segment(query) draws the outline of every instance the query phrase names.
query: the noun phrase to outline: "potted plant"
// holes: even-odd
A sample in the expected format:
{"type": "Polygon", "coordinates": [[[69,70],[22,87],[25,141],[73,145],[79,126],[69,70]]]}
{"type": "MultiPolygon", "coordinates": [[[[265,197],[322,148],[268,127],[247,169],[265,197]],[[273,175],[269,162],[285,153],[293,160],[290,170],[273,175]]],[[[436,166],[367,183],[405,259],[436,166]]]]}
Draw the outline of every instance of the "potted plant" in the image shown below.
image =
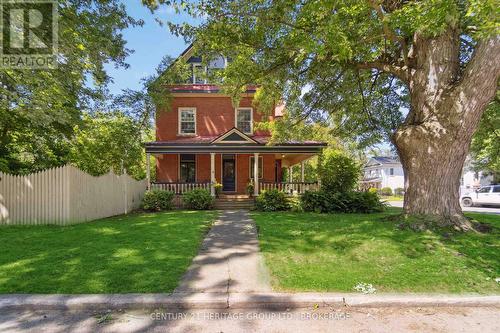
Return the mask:
{"type": "Polygon", "coordinates": [[[252,181],[250,180],[247,184],[246,188],[247,194],[251,197],[253,196],[254,192],[254,185],[252,181]]]}
{"type": "Polygon", "coordinates": [[[214,186],[215,192],[215,196],[218,198],[220,195],[221,194],[223,185],[220,183],[215,183],[214,186]]]}

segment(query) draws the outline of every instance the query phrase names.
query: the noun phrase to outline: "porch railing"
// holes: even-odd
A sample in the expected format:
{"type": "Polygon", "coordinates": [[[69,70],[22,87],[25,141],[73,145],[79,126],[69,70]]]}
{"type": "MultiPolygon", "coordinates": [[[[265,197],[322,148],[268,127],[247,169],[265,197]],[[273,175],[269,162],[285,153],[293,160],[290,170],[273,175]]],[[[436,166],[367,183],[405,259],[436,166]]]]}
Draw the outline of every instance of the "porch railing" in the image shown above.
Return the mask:
{"type": "Polygon", "coordinates": [[[210,190],[210,182],[197,182],[193,183],[175,182],[152,182],[151,185],[151,189],[158,189],[170,191],[174,192],[176,194],[182,194],[189,191],[196,189],[205,189],[210,190]]]}
{"type": "Polygon", "coordinates": [[[284,192],[288,194],[302,194],[306,191],[313,191],[318,190],[320,186],[318,182],[263,182],[259,182],[259,187],[260,191],[266,190],[277,189],[284,192]]]}

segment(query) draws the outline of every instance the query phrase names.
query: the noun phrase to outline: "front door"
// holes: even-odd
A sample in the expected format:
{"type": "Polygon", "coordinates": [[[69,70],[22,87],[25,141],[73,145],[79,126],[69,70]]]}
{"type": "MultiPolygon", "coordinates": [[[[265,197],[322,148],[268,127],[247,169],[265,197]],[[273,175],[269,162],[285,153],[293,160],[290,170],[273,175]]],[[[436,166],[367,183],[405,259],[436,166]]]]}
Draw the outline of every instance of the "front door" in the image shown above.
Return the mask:
{"type": "Polygon", "coordinates": [[[236,169],[234,156],[227,156],[223,155],[222,166],[222,182],[223,188],[222,190],[226,192],[234,192],[236,188],[235,179],[235,171],[236,169]]]}

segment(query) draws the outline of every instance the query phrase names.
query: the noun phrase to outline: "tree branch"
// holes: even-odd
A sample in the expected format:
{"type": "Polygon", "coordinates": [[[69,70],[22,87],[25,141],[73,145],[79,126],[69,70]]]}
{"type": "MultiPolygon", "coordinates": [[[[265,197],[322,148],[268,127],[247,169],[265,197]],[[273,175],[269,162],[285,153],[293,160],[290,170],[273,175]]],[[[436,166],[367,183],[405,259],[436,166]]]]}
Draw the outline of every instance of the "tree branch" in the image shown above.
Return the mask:
{"type": "Polygon", "coordinates": [[[406,67],[402,67],[382,62],[378,61],[373,61],[371,62],[351,62],[350,65],[356,69],[377,69],[394,75],[400,79],[405,82],[409,82],[409,76],[406,70],[406,67]]]}
{"type": "Polygon", "coordinates": [[[383,29],[384,33],[388,39],[400,44],[401,46],[401,51],[405,65],[408,66],[408,47],[406,41],[403,37],[397,35],[389,26],[385,20],[385,14],[380,4],[378,4],[376,0],[368,0],[369,4],[375,11],[382,24],[383,29]]]}
{"type": "Polygon", "coordinates": [[[454,89],[451,98],[455,98],[457,102],[465,105],[464,126],[470,123],[470,125],[478,123],[483,112],[486,108],[488,103],[494,98],[497,90],[497,83],[500,77],[500,35],[495,35],[479,42],[469,63],[465,69],[464,73],[461,79],[454,89]]]}

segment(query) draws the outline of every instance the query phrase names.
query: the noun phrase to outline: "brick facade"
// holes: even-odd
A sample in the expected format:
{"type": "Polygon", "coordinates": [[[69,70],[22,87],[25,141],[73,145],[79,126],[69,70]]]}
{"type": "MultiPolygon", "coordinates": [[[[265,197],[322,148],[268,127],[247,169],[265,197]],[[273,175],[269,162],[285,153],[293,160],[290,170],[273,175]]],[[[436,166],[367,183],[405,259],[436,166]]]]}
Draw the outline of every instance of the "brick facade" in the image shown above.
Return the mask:
{"type": "MultiPolygon", "coordinates": [[[[215,97],[209,96],[197,96],[193,93],[193,97],[174,97],[170,111],[162,110],[157,112],[156,129],[156,137],[157,141],[164,141],[173,140],[186,137],[186,135],[178,135],[178,111],[179,107],[195,107],[197,120],[196,129],[197,136],[217,136],[226,132],[235,126],[235,110],[229,97],[219,96],[215,97]]],[[[252,107],[252,97],[243,97],[240,102],[239,107],[252,107]]],[[[253,107],[253,117],[255,123],[262,120],[263,115],[259,113],[253,107]]],[[[266,132],[258,131],[253,135],[266,135],[266,132]]],[[[267,118],[272,119],[272,115],[267,118]]]]}
{"type": "MultiPolygon", "coordinates": [[[[174,97],[170,111],[164,111],[157,112],[156,129],[156,141],[163,141],[178,140],[186,137],[186,135],[178,135],[178,107],[196,107],[196,135],[190,137],[215,137],[223,134],[235,126],[235,109],[229,97],[193,94],[188,97],[174,97]]],[[[180,159],[178,154],[164,154],[157,158],[157,182],[179,182],[179,165],[180,159]]],[[[236,193],[241,194],[246,193],[246,187],[250,177],[250,160],[251,154],[236,154],[236,193]]],[[[210,182],[210,154],[196,154],[196,182],[210,182]]],[[[263,181],[276,181],[275,165],[276,161],[274,154],[262,154],[263,158],[263,181]]],[[[216,178],[217,182],[222,183],[222,154],[216,154],[215,164],[216,178]]],[[[252,107],[252,97],[243,97],[240,102],[239,107],[252,107]]],[[[254,123],[262,120],[265,116],[259,113],[253,107],[253,117],[254,123]]],[[[262,131],[254,131],[253,135],[263,136],[270,134],[262,131]]],[[[273,116],[267,116],[270,120],[273,116]]]]}

